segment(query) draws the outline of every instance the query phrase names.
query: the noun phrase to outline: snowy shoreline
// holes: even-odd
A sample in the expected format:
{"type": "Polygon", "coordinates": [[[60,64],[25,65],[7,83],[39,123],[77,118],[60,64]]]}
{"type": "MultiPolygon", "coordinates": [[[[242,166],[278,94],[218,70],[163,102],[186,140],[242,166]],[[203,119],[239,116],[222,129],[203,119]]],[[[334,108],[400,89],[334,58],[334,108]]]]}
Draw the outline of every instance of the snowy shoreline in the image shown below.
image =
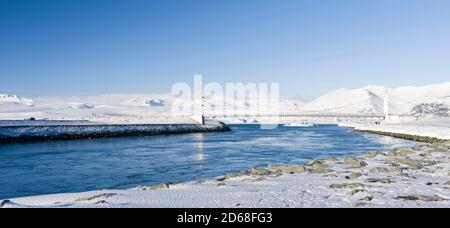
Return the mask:
{"type": "Polygon", "coordinates": [[[359,124],[351,123],[339,124],[339,126],[351,128],[357,131],[390,136],[410,140],[423,142],[430,143],[435,143],[444,142],[450,140],[450,120],[448,119],[438,121],[437,120],[431,121],[413,121],[404,123],[394,124],[382,124],[378,125],[372,124],[359,124]]]}
{"type": "Polygon", "coordinates": [[[2,201],[0,206],[5,208],[26,207],[114,207],[149,207],[153,208],[182,207],[223,208],[300,207],[450,207],[450,142],[439,144],[423,144],[418,146],[399,148],[388,151],[373,151],[358,157],[350,157],[338,159],[331,158],[320,161],[314,160],[305,165],[287,166],[277,166],[271,165],[266,168],[257,168],[212,179],[176,184],[166,183],[154,186],[140,186],[136,188],[127,190],[106,190],[78,193],[46,195],[20,198],[2,201]]]}

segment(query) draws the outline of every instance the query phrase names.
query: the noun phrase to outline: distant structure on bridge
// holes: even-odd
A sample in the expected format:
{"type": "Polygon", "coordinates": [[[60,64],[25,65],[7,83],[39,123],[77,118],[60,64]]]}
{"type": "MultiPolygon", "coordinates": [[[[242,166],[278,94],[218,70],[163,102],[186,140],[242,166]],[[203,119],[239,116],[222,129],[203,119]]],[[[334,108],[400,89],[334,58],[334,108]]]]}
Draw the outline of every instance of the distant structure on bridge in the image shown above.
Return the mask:
{"type": "Polygon", "coordinates": [[[387,91],[386,90],[384,97],[384,123],[387,124],[391,123],[391,121],[389,111],[389,96],[387,91]]]}

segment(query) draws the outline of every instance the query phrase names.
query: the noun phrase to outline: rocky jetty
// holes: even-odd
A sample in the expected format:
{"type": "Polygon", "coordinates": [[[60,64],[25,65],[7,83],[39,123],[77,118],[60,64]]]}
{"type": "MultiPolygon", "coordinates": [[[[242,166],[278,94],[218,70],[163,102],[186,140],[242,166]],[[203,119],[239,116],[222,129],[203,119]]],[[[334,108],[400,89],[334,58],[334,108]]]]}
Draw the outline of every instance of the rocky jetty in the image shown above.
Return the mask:
{"type": "Polygon", "coordinates": [[[217,122],[204,125],[196,124],[160,124],[120,125],[111,125],[85,124],[75,125],[71,124],[65,125],[34,125],[4,126],[0,126],[0,144],[18,143],[22,142],[41,141],[64,140],[103,138],[135,136],[168,135],[173,134],[199,133],[218,132],[224,132],[232,130],[229,127],[222,123],[217,122]]]}

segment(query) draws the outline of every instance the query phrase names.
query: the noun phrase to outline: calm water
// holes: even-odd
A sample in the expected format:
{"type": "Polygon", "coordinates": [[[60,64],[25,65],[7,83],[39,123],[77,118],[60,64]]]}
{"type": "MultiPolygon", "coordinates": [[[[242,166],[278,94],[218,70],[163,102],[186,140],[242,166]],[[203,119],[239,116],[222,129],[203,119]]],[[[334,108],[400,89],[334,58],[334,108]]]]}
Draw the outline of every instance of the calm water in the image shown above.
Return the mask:
{"type": "Polygon", "coordinates": [[[237,125],[232,127],[233,131],[228,133],[195,134],[166,136],[138,137],[36,143],[9,145],[0,145],[0,199],[15,197],[64,192],[76,192],[101,189],[119,189],[136,187],[141,184],[150,185],[165,182],[180,182],[213,177],[236,171],[241,171],[257,166],[265,166],[269,164],[294,164],[303,163],[312,158],[324,158],[330,156],[342,156],[358,154],[375,149],[383,149],[412,144],[412,142],[380,136],[359,133],[332,125],[327,125],[305,128],[280,127],[274,130],[261,130],[259,126],[237,125]]]}

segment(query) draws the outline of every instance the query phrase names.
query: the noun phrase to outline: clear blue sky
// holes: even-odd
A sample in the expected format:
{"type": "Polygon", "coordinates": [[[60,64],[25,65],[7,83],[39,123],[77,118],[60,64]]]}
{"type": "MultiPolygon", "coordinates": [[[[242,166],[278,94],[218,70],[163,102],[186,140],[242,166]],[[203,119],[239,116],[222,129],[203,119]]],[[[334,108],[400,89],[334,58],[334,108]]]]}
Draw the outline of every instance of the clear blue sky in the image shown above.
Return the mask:
{"type": "Polygon", "coordinates": [[[280,82],[283,95],[302,95],[315,96],[341,87],[354,88],[371,84],[380,84],[389,86],[410,85],[422,85],[450,81],[450,1],[446,0],[232,0],[122,0],[0,0],[0,90],[25,96],[66,95],[141,92],[168,92],[173,83],[184,81],[191,82],[193,73],[203,73],[208,81],[223,82],[280,82]]]}

